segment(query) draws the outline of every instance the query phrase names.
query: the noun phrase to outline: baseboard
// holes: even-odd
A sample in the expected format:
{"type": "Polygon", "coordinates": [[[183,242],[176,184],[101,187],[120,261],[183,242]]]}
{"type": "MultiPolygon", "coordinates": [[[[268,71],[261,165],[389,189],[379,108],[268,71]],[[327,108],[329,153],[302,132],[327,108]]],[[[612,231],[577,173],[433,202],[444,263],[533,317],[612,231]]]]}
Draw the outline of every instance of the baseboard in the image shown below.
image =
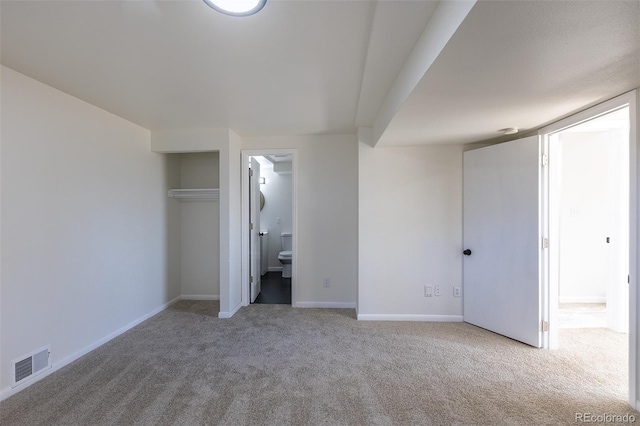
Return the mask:
{"type": "Polygon", "coordinates": [[[220,311],[218,315],[218,318],[224,319],[228,319],[230,318],[243,306],[242,303],[240,303],[235,307],[231,310],[232,311],[226,312],[220,311]]]}
{"type": "Polygon", "coordinates": [[[559,304],[599,304],[606,303],[606,297],[559,297],[559,304]]]}
{"type": "Polygon", "coordinates": [[[183,296],[179,296],[166,303],[137,319],[80,350],[52,364],[51,368],[45,372],[13,388],[6,389],[0,392],[0,401],[1,401],[23,390],[76,360],[129,330],[157,314],[163,311],[175,303],[181,300],[183,296]]]}
{"type": "Polygon", "coordinates": [[[182,295],[180,300],[205,300],[218,301],[220,300],[220,296],[218,295],[182,295]]]}
{"type": "Polygon", "coordinates": [[[268,267],[268,271],[271,272],[282,272],[283,268],[284,267],[270,267],[272,266],[268,267]]]}
{"type": "Polygon", "coordinates": [[[410,314],[358,314],[356,319],[364,321],[411,321],[434,322],[463,322],[463,316],[459,315],[432,315],[410,314]]]}
{"type": "Polygon", "coordinates": [[[356,305],[354,302],[297,302],[292,304],[292,307],[299,308],[327,308],[348,309],[355,309],[356,305]]]}

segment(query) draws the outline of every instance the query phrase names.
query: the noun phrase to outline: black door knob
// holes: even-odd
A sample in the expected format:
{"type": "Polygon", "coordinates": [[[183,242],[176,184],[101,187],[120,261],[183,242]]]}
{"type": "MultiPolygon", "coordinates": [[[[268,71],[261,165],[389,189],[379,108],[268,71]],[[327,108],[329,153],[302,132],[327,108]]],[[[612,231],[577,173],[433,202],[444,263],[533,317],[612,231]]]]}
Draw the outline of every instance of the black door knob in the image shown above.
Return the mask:
{"type": "Polygon", "coordinates": [[[472,252],[470,249],[465,249],[463,252],[464,255],[469,256],[473,253],[472,252]]]}

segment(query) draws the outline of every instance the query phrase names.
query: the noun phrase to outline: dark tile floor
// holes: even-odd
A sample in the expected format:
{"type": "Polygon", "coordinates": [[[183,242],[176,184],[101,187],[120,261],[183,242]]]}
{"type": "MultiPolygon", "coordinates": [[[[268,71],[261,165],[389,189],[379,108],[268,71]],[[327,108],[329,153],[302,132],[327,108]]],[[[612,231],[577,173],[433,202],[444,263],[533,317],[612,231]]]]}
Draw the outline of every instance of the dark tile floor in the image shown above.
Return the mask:
{"type": "Polygon", "coordinates": [[[269,304],[291,304],[291,278],[282,278],[282,273],[278,271],[279,272],[268,272],[261,277],[261,291],[254,303],[269,304]]]}

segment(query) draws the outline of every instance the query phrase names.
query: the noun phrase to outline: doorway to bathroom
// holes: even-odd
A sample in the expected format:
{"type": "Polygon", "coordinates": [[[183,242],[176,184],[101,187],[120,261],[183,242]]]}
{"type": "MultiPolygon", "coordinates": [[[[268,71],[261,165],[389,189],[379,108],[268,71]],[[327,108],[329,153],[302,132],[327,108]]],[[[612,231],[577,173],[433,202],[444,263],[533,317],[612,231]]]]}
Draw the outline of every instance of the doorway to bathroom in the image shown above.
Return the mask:
{"type": "Polygon", "coordinates": [[[297,264],[296,245],[296,154],[295,150],[271,150],[267,151],[247,150],[242,153],[243,174],[242,179],[242,194],[243,231],[242,250],[243,305],[255,304],[295,304],[296,262],[297,264]]]}

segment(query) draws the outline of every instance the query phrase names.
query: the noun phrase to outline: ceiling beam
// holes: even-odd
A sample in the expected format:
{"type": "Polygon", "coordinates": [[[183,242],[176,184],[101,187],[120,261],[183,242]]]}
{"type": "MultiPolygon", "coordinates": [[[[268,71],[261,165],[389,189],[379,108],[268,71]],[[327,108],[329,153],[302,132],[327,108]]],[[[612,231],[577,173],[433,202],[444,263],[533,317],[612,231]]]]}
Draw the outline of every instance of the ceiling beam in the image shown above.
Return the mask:
{"type": "Polygon", "coordinates": [[[378,113],[372,128],[372,134],[370,140],[371,146],[375,147],[397,112],[429,69],[475,4],[477,0],[451,1],[442,0],[438,5],[433,15],[429,21],[412,52],[390,89],[378,113]]]}

